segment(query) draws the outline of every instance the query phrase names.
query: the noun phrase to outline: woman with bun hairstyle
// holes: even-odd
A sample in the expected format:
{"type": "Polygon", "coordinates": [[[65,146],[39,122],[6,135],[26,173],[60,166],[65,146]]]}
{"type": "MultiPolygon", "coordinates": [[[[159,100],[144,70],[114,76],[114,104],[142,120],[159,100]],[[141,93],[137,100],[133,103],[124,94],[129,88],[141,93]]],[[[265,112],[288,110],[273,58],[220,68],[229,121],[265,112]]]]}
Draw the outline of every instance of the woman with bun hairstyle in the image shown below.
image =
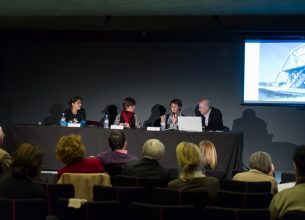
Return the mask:
{"type": "Polygon", "coordinates": [[[202,172],[202,156],[200,152],[199,147],[193,143],[186,142],[182,142],[177,145],[176,152],[178,163],[180,170],[180,177],[168,183],[168,188],[172,188],[182,190],[203,190],[208,192],[210,200],[216,200],[218,191],[220,188],[219,180],[213,177],[209,177],[205,176],[202,172]]]}

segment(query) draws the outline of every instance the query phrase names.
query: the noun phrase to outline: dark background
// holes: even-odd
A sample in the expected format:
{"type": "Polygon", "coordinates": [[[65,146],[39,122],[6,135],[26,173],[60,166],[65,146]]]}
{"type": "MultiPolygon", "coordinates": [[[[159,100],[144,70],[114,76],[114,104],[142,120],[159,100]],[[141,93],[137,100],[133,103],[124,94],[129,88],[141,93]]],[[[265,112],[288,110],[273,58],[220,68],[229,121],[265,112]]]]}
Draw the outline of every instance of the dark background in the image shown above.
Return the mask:
{"type": "Polygon", "coordinates": [[[87,112],[87,119],[100,120],[105,106],[113,104],[118,106],[120,111],[122,100],[129,95],[137,100],[137,110],[143,122],[158,117],[150,114],[154,105],[163,105],[169,110],[169,100],[177,97],[183,100],[183,114],[194,115],[194,108],[200,98],[210,98],[212,105],[220,109],[223,113],[224,124],[234,131],[244,132],[244,160],[246,164],[251,153],[260,149],[270,153],[278,170],[292,170],[292,153],[296,145],[305,144],[305,112],[294,107],[266,106],[241,106],[243,87],[243,53],[242,40],[244,36],[252,35],[254,30],[260,31],[259,35],[270,35],[263,29],[270,27],[273,35],[283,36],[291,34],[304,35],[304,32],[278,32],[273,29],[291,28],[286,22],[278,24],[271,19],[266,19],[265,27],[262,23],[253,23],[254,18],[250,18],[250,32],[244,19],[232,22],[231,18],[221,18],[213,17],[207,26],[199,27],[198,18],[185,27],[186,31],[174,21],[165,20],[158,25],[139,25],[122,23],[121,27],[116,24],[109,30],[74,31],[48,30],[18,30],[2,30],[0,40],[1,55],[0,66],[1,75],[0,82],[0,124],[34,124],[57,120],[70,97],[77,95],[83,96],[83,105],[87,112]],[[167,21],[169,25],[168,30],[164,30],[167,21]]]}

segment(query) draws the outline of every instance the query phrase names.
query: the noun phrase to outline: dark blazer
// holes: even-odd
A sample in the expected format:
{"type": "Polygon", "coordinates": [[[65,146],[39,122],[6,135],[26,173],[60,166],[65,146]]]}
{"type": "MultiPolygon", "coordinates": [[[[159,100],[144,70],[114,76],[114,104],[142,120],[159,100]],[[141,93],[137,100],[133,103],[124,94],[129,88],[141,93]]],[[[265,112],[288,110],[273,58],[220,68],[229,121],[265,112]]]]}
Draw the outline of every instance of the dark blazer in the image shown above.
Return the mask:
{"type": "Polygon", "coordinates": [[[27,178],[23,176],[18,176],[11,174],[3,174],[1,175],[0,176],[0,197],[4,198],[15,199],[28,199],[41,198],[45,199],[46,197],[46,193],[43,189],[39,184],[33,182],[27,178]]]}
{"type": "Polygon", "coordinates": [[[140,159],[142,160],[131,161],[127,162],[124,167],[123,170],[123,175],[127,176],[142,177],[159,178],[166,182],[169,180],[169,172],[159,164],[159,162],[153,159],[145,158],[140,159]]]}
{"type": "Polygon", "coordinates": [[[219,109],[212,107],[211,106],[211,111],[209,117],[208,125],[209,126],[205,127],[205,118],[204,115],[201,115],[202,119],[202,122],[203,128],[204,126],[206,130],[216,131],[214,130],[221,130],[222,132],[223,128],[222,114],[221,111],[219,109]]]}

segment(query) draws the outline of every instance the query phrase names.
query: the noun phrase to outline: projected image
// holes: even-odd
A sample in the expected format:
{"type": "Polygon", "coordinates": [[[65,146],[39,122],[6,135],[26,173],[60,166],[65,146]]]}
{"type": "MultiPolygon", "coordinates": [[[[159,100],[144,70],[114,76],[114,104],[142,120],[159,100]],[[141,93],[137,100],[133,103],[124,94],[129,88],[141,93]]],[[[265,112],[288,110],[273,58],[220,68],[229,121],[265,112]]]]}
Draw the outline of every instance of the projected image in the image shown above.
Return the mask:
{"type": "Polygon", "coordinates": [[[245,49],[245,70],[244,99],[244,103],[259,103],[300,104],[305,103],[305,41],[253,41],[247,42],[246,40],[245,49]]]}

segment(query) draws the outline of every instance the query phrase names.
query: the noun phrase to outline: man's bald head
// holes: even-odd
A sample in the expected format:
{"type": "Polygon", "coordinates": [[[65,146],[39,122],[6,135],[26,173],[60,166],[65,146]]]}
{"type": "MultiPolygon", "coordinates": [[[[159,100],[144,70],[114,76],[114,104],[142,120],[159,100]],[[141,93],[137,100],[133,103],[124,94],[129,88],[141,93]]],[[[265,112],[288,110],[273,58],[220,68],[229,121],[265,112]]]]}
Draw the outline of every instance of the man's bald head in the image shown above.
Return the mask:
{"type": "Polygon", "coordinates": [[[203,99],[199,101],[198,105],[200,113],[203,115],[208,113],[211,107],[210,102],[211,101],[207,99],[203,99]]]}

